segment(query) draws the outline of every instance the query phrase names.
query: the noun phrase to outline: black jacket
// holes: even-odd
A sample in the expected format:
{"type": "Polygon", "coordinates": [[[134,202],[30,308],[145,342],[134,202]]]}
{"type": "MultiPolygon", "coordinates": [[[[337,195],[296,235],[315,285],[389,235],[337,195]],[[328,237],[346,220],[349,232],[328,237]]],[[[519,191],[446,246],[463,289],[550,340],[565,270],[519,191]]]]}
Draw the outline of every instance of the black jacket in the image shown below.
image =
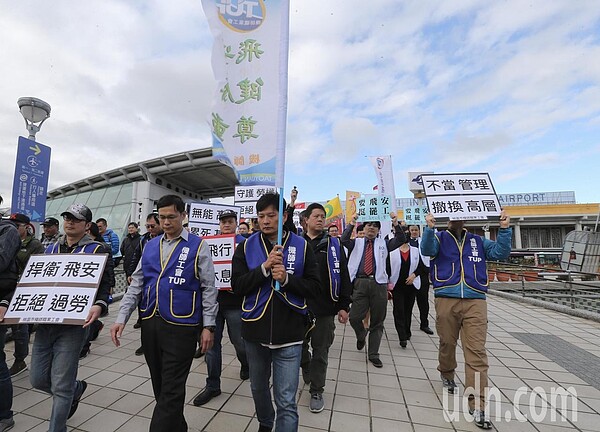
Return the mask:
{"type": "Polygon", "coordinates": [[[18,271],[16,258],[21,246],[21,240],[14,222],[7,220],[0,220],[0,306],[8,307],[15,290],[18,278],[18,271]]]}
{"type": "Polygon", "coordinates": [[[121,244],[120,249],[121,253],[123,257],[123,267],[127,276],[131,276],[137,265],[141,256],[136,250],[136,249],[141,247],[140,242],[141,237],[139,233],[132,234],[134,235],[129,234],[124,238],[121,244]]]}
{"type": "MultiPolygon", "coordinates": [[[[242,337],[251,342],[270,344],[282,344],[303,341],[307,317],[293,310],[281,300],[278,295],[274,295],[261,318],[255,321],[242,321],[242,337]]],[[[232,288],[235,293],[241,296],[245,296],[259,289],[267,279],[264,275],[260,266],[252,270],[248,269],[244,247],[245,240],[236,247],[232,263],[232,288]]],[[[318,266],[311,248],[307,247],[305,257],[303,277],[294,276],[290,274],[286,286],[282,288],[282,292],[290,292],[307,299],[319,295],[320,283],[318,266]]],[[[273,249],[270,241],[264,237],[269,252],[273,249]]],[[[289,235],[286,231],[285,236],[289,235]]]]}
{"type": "Polygon", "coordinates": [[[309,310],[316,316],[326,316],[335,315],[341,310],[349,311],[351,301],[352,287],[347,266],[347,259],[342,246],[341,249],[340,265],[341,277],[341,287],[338,302],[333,301],[330,294],[329,280],[330,276],[328,266],[328,255],[327,246],[329,237],[325,231],[322,234],[314,239],[310,239],[307,234],[303,236],[313,251],[319,267],[319,272],[321,283],[321,290],[320,295],[307,299],[309,310]]]}

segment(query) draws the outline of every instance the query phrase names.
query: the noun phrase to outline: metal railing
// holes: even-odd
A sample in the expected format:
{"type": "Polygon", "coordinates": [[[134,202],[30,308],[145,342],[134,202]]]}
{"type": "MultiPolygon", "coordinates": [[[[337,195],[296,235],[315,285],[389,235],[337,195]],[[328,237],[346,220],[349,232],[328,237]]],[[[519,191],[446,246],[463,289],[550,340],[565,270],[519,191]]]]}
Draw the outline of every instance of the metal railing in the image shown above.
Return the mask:
{"type": "Polygon", "coordinates": [[[573,309],[580,309],[600,314],[600,287],[599,274],[582,273],[575,271],[564,271],[560,269],[535,267],[499,262],[488,263],[488,271],[491,289],[515,294],[519,294],[523,297],[532,298],[567,306],[573,309]],[[496,280],[492,280],[491,273],[495,267],[496,280]],[[507,274],[510,281],[500,281],[506,278],[507,274]]]}

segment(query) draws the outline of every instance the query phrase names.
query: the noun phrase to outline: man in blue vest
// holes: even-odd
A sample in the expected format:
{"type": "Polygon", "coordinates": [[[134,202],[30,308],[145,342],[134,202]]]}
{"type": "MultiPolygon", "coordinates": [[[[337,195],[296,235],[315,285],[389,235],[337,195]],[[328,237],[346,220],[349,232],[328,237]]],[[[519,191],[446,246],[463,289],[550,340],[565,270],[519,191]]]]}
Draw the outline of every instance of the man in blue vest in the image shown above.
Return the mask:
{"type": "Polygon", "coordinates": [[[379,350],[384,328],[384,323],[387,312],[387,302],[388,296],[387,285],[389,277],[386,270],[386,262],[389,252],[401,246],[405,240],[404,232],[400,227],[395,213],[391,213],[394,236],[391,240],[379,238],[379,232],[382,224],[378,221],[364,222],[364,238],[350,239],[357,220],[357,214],[353,215],[352,220],[341,235],[342,243],[349,251],[348,267],[350,278],[353,283],[353,301],[349,317],[350,323],[356,333],[358,350],[362,350],[365,346],[367,333],[369,333],[368,359],[377,368],[384,367],[379,355],[379,350]],[[370,310],[370,325],[368,331],[364,326],[363,321],[370,310]]]}
{"type": "MultiPolygon", "coordinates": [[[[298,416],[296,403],[302,347],[307,316],[306,299],[318,295],[320,288],[319,270],[313,252],[304,239],[284,229],[281,246],[277,244],[279,211],[279,194],[267,193],[257,201],[256,207],[260,232],[251,236],[237,246],[232,263],[232,288],[236,294],[244,296],[242,306],[242,334],[250,367],[251,388],[259,425],[259,432],[269,432],[275,424],[275,430],[281,432],[298,430],[298,416]],[[276,420],[271,398],[269,379],[273,368],[273,397],[277,410],[276,420]],[[275,288],[279,281],[279,290],[275,288]]],[[[283,214],[283,220],[287,220],[287,213],[283,214]]]]}
{"type": "MultiPolygon", "coordinates": [[[[218,296],[219,310],[217,315],[213,346],[206,354],[207,374],[206,385],[196,397],[193,402],[196,407],[206,404],[215,397],[221,394],[220,381],[222,362],[222,336],[226,324],[230,341],[233,345],[239,362],[241,366],[240,373],[240,379],[245,380],[249,379],[249,367],[244,344],[241,335],[241,308],[242,298],[230,289],[220,289],[218,296]]],[[[237,213],[230,210],[219,214],[219,228],[220,234],[235,234],[237,225],[237,213]]],[[[246,239],[238,233],[234,242],[238,244],[246,239]]]]}
{"type": "Polygon", "coordinates": [[[502,210],[500,218],[500,228],[495,242],[470,233],[464,227],[464,221],[449,221],[447,231],[434,231],[436,221],[432,213],[426,216],[427,226],[424,230],[421,245],[422,254],[431,257],[430,266],[430,275],[434,291],[436,314],[436,328],[440,341],[438,357],[440,371],[444,388],[450,393],[455,393],[457,388],[454,378],[456,366],[456,345],[460,334],[465,361],[465,385],[476,393],[469,400],[469,408],[478,427],[489,430],[492,426],[488,415],[485,411],[485,391],[488,381],[488,360],[485,346],[487,331],[487,310],[486,295],[488,287],[486,260],[503,260],[508,258],[511,250],[512,231],[509,227],[510,217],[502,210]],[[476,386],[476,374],[479,374],[479,385],[476,386]]]}
{"type": "MultiPolygon", "coordinates": [[[[82,380],[76,380],[80,354],[88,335],[89,326],[108,310],[108,296],[111,283],[108,271],[104,269],[94,303],[83,326],[77,325],[39,324],[35,333],[31,359],[30,382],[34,388],[51,394],[53,399],[49,430],[55,432],[67,432],[66,420],[74,415],[80,400],[87,387],[87,383],[82,380]]],[[[61,215],[64,221],[63,227],[65,234],[55,243],[47,247],[45,254],[92,254],[105,254],[104,245],[93,240],[86,232],[91,225],[92,213],[88,207],[82,204],[72,204],[61,215]]]]}
{"type": "Polygon", "coordinates": [[[185,386],[196,348],[199,327],[203,328],[200,336],[201,348],[205,352],[212,346],[216,315],[218,310],[214,268],[209,248],[205,241],[184,229],[183,222],[187,215],[183,200],[177,195],[167,195],[160,198],[157,204],[158,216],[163,234],[146,243],[140,262],[132,275],[132,280],[121,302],[119,313],[115,323],[111,329],[111,336],[116,346],[120,346],[120,340],[125,324],[139,305],[142,320],[141,335],[145,358],[149,368],[156,403],[150,425],[150,432],[187,432],[187,424],[183,412],[185,401],[185,386]]]}

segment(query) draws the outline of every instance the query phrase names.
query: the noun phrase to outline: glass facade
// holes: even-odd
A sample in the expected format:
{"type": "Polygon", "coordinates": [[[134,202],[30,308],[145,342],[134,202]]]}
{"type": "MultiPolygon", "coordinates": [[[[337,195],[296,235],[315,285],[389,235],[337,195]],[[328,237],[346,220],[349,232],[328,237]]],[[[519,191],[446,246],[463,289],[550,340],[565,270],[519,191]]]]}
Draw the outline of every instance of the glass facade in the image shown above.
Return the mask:
{"type": "Polygon", "coordinates": [[[127,232],[127,226],[130,221],[133,186],[133,183],[121,185],[112,186],[96,190],[84,192],[63,197],[56,198],[47,202],[46,213],[46,217],[56,217],[61,223],[61,233],[62,231],[62,219],[59,215],[70,205],[76,203],[83,203],[91,209],[94,221],[99,218],[105,218],[108,222],[108,227],[118,234],[121,240],[127,232]]]}

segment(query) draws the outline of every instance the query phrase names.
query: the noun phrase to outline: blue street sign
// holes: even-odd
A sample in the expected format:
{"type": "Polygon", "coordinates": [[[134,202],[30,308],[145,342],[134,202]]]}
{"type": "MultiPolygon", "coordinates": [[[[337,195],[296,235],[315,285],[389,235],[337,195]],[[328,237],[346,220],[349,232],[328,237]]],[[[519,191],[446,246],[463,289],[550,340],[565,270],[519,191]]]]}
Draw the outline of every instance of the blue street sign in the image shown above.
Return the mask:
{"type": "Polygon", "coordinates": [[[13,184],[11,213],[19,213],[26,214],[32,221],[41,222],[45,219],[45,214],[47,189],[50,165],[51,148],[29,139],[23,137],[19,137],[14,179],[13,184]]]}

